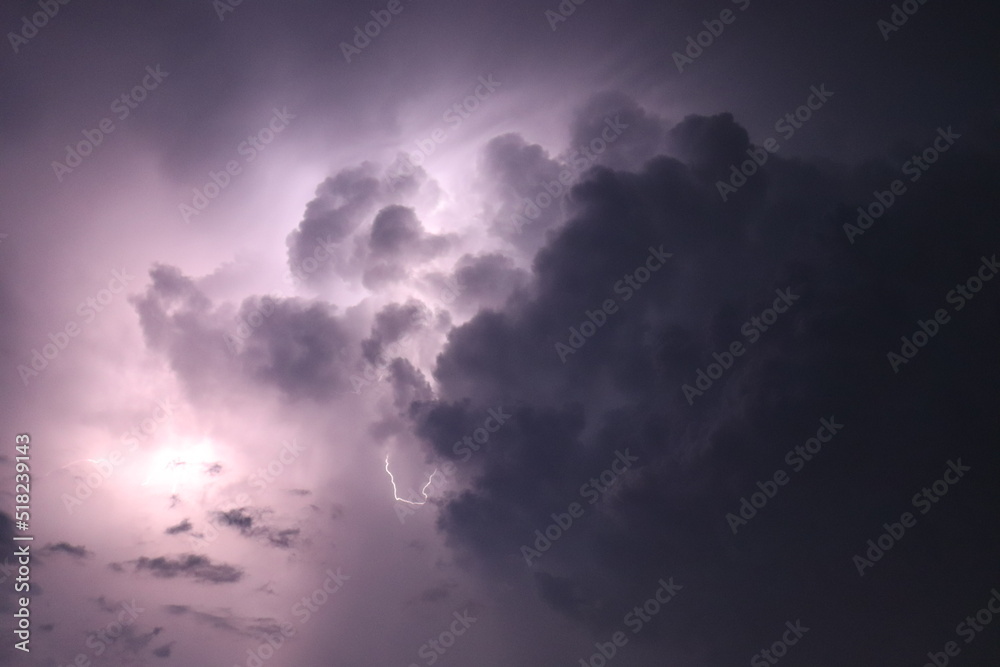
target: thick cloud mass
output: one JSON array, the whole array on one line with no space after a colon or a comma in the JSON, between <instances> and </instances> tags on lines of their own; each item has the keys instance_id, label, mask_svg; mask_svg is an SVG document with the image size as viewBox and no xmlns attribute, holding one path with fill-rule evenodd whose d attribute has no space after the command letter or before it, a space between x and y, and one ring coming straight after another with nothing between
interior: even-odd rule
<instances>
[{"instance_id":1,"label":"thick cloud mass","mask_svg":"<svg viewBox=\"0 0 1000 667\"><path fill-rule=\"evenodd\" d=\"M492 405L510 405L510 423L470 461L472 485L447 501L438 524L456 547L472 552L489 570L532 572L540 598L565 615L606 633L620 626L624 611L651 594L659 577L673 576L684 585L667 622L651 631L715 661L735 661L787 615L825 630L811 641L832 650L852 628L848 611L864 603L873 585L885 596L919 608L948 593L951 582L932 582L918 588L899 576L860 586L851 555L906 507L910 492L939 477L949 458L975 459L982 470L996 470L997 454L957 435L973 427L994 429L976 419L997 391L989 369L999 360L990 336L1000 321L999 297L987 287L924 352L894 375L885 354L944 303L949 288L971 276L1000 248L990 177L996 167L995 148L972 136L865 235L848 242L843 225L855 222L857 204L899 167L889 160L853 170L776 158L727 206L713 188L716 175L748 149L748 135L729 115L687 118L669 132L681 160L658 157L637 173L599 169L573 190L579 211L534 258L531 297L479 315L453 331L434 371L442 399L414 410L416 431L445 459L454 459L454 433L470 433ZM774 470L783 466L784 453L814 435L823 418L845 425L826 452L734 537L725 518ZM974 554L994 553L998 543L992 530L964 533L961 546L949 547L943 523L937 549L906 548L906 571L939 567L942 556L964 582L989 581L996 568ZM736 339L747 345L745 356L690 405L681 389ZM587 513L528 568L519 551L575 500ZM625 450L638 459L595 506L578 490ZM773 304L777 289L793 296L793 306L751 346L740 325ZM621 307L562 362L557 349L610 297ZM637 292L617 292L614 286L659 247L673 255ZM888 660L906 650L913 636L853 640L859 651ZM954 387L954 392L928 404L927 387ZM914 615L907 622L930 633L936 623ZM965 510L959 501L937 511L957 519ZM914 407L933 415L933 429L915 418Z\"/></svg>"},{"instance_id":2,"label":"thick cloud mass","mask_svg":"<svg viewBox=\"0 0 1000 667\"><path fill-rule=\"evenodd\" d=\"M10 621L30 596L31 650L0 644L0 665L312 666L463 665L569 666L913 665L996 666L1000 622L986 605L1000 587L998 410L1000 91L996 85L997 4L984 2L728 0L697 2L470 1L106 3L17 0L0 8L6 50L0 61L0 329L2 442L0 609ZM30 545L30 588L23 583L22 546Z\"/></svg>"},{"instance_id":3,"label":"thick cloud mass","mask_svg":"<svg viewBox=\"0 0 1000 667\"><path fill-rule=\"evenodd\" d=\"M180 376L196 391L206 390L225 377L250 377L278 388L291 397L325 398L345 389L347 380L342 351L350 338L329 306L268 297L249 299L243 304L237 317L225 318L191 280L172 267L157 267L151 273L152 283L146 294L135 301L146 339L151 346L164 351Z\"/></svg>"}]
</instances>

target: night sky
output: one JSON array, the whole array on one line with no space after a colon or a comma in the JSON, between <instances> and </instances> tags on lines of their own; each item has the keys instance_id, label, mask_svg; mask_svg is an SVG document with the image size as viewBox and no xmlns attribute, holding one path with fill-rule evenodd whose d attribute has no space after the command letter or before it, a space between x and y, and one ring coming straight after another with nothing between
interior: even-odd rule
<instances>
[{"instance_id":1,"label":"night sky","mask_svg":"<svg viewBox=\"0 0 1000 667\"><path fill-rule=\"evenodd\" d=\"M0 67L0 470L0 664L29 666L296 667L763 667L994 667L1000 663L1000 344L1000 49L1000 12L992 2L900 2L465 0L96 2L5 2Z\"/></svg>"}]
</instances>

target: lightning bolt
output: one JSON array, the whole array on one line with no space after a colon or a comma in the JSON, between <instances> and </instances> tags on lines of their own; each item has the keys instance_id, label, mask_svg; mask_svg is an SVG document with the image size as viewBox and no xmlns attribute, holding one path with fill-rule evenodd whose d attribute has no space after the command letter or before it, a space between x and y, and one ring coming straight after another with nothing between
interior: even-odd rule
<instances>
[{"instance_id":1,"label":"lightning bolt","mask_svg":"<svg viewBox=\"0 0 1000 667\"><path fill-rule=\"evenodd\" d=\"M435 475L439 472L437 469L431 474L427 482L420 491L425 500L422 502L417 502L398 497L398 492L393 475L389 469L389 457L387 454L385 461L385 469L389 476L393 488L394 498L397 501L417 506L421 506L427 503L428 497L426 490L431 484Z\"/></svg>"}]
</instances>

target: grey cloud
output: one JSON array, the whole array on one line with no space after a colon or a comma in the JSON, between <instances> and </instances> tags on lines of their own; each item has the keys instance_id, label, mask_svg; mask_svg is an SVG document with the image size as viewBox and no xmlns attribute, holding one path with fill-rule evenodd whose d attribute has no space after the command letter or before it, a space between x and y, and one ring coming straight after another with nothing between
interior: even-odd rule
<instances>
[{"instance_id":1,"label":"grey cloud","mask_svg":"<svg viewBox=\"0 0 1000 667\"><path fill-rule=\"evenodd\" d=\"M417 300L412 299L403 304L393 303L386 306L376 314L372 326L370 336L361 342L362 353L365 360L372 364L384 362L383 356L386 346L399 342L407 336L419 330L427 324L430 318L430 312L424 304Z\"/></svg>"},{"instance_id":2,"label":"grey cloud","mask_svg":"<svg viewBox=\"0 0 1000 667\"><path fill-rule=\"evenodd\" d=\"M473 555L484 576L519 578L528 569L519 551L575 500L587 513L538 560L532 580L542 601L599 634L621 623L621 611L650 596L658 577L673 576L698 593L679 597L670 625L645 633L642 642L666 638L721 660L738 660L740 651L721 646L698 618L722 618L736 646L751 645L761 629L741 622L743 611L726 600L750 600L761 617L777 617L789 608L805 608L831 624L857 600L818 608L811 586L817 570L838 572L839 565L821 544L848 544L858 513L873 514L871 498L845 498L846 508L821 510L824 524L806 530L823 536L810 542L797 533L754 525L765 536L737 536L757 545L739 548L723 519L755 485L750 461L770 461L779 468L786 449L807 439L820 416L835 415L853 426L836 447L851 452L874 436L882 445L865 453L889 469L920 451L922 466L936 466L936 435L905 426L906 438L890 435L920 396L919 384L895 384L888 395L883 389L892 377L884 355L951 284L969 274L984 251L1000 245L992 210L976 210L962 203L986 201L992 156L955 152L923 188L900 199L880 230L852 247L841 229L882 182L878 169L851 170L774 156L740 203L722 204L713 184L749 144L747 132L726 114L710 118L687 118L669 132L678 158L658 157L636 173L595 168L573 192L578 211L536 255L526 298L480 313L452 331L434 370L441 396L411 406L414 430L440 458L456 458L452 446L491 405L510 405L511 421L469 461L469 486L446 500L438 524L451 545ZM773 302L775 290L787 287L801 299L693 406L688 405L680 387L741 336L741 324ZM774 520L816 525L803 508L823 508L860 454L824 463L837 473L807 490L799 488L794 508L774 509ZM621 307L563 364L554 347L610 296ZM579 490L626 448L639 462L591 507ZM627 300L612 287L662 244L674 257ZM940 223L959 212L965 226L950 230L948 260L922 261L939 240ZM941 361L929 361L923 373L947 383L968 371L950 369ZM992 360L997 354L972 324L961 339ZM975 318L983 326L996 320L1000 310L991 298ZM868 460L865 488L886 490ZM933 598L904 588L895 591L933 605ZM939 415L958 429L964 417ZM987 396L982 386L966 395Z\"/></svg>"},{"instance_id":3,"label":"grey cloud","mask_svg":"<svg viewBox=\"0 0 1000 667\"><path fill-rule=\"evenodd\" d=\"M348 333L330 306L291 299L248 299L242 306L242 319L228 321L191 280L172 267L157 266L150 273L153 282L144 294L133 299L148 345L165 352L176 370L194 393L202 394L248 377L278 388L290 397L324 399L342 391L348 386L338 352L349 344ZM251 312L262 316L259 323L250 317Z\"/></svg>"},{"instance_id":4,"label":"grey cloud","mask_svg":"<svg viewBox=\"0 0 1000 667\"><path fill-rule=\"evenodd\" d=\"M174 558L168 557L141 557L133 561L129 561L135 572L148 572L156 577L170 579L181 577L190 578L198 582L211 584L234 583L240 581L244 575L242 569L223 563L213 563L208 557L191 554L185 554Z\"/></svg>"},{"instance_id":5,"label":"grey cloud","mask_svg":"<svg viewBox=\"0 0 1000 667\"><path fill-rule=\"evenodd\" d=\"M184 519L181 523L168 527L164 532L169 535L173 535L185 532L189 532L192 528L192 525L188 519Z\"/></svg>"},{"instance_id":6,"label":"grey cloud","mask_svg":"<svg viewBox=\"0 0 1000 667\"><path fill-rule=\"evenodd\" d=\"M40 550L43 555L64 554L78 560L86 559L94 554L82 546L73 545L66 542L59 542L52 544L48 544Z\"/></svg>"}]
</instances>

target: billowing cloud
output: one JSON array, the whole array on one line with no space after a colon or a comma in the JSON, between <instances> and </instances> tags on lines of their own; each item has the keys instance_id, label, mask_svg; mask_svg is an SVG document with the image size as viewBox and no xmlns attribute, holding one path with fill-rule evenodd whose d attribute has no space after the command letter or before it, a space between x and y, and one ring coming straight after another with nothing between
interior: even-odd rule
<instances>
[{"instance_id":1,"label":"billowing cloud","mask_svg":"<svg viewBox=\"0 0 1000 667\"><path fill-rule=\"evenodd\" d=\"M42 2L6 5L1 192L8 226L0 222L2 422L11 426L0 460L8 485L0 521L0 608L10 615L30 596L31 652L0 646L0 663L61 664L474 664L483 654L502 664L755 665L764 663L909 665L943 650L959 620L978 614L996 581L996 419L998 157L993 5L832 2L606 3L217 2L121 8ZM995 665L995 646L984 623L957 661ZM31 544L30 589L13 591L22 547Z\"/></svg>"}]
</instances>

